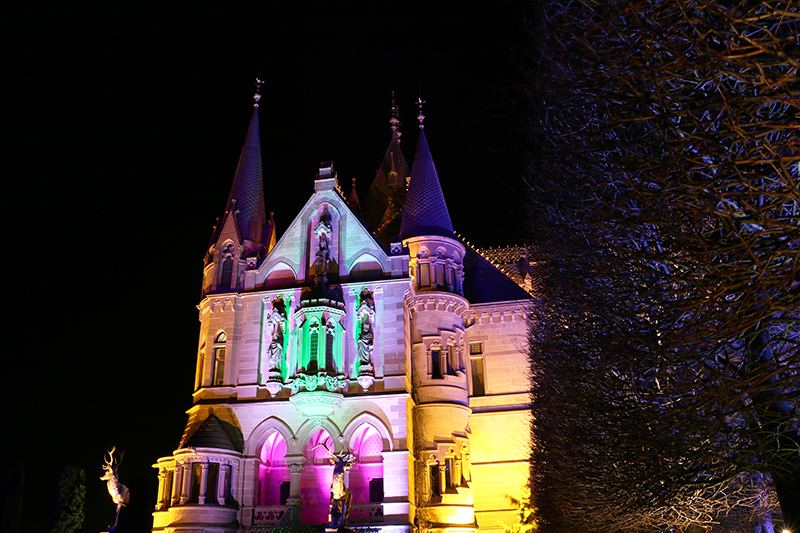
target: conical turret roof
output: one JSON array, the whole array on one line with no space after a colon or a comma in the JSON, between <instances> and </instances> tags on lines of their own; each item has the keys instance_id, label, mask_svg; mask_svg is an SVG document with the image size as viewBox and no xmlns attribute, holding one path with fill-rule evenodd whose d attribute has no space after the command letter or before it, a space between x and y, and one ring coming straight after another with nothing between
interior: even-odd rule
<instances>
[{"instance_id":1,"label":"conical turret roof","mask_svg":"<svg viewBox=\"0 0 800 533\"><path fill-rule=\"evenodd\" d=\"M244 239L265 244L264 239L270 235L264 235L267 222L265 211L258 115L258 106L255 105L244 146L242 150L227 203L226 209L233 209L232 203L235 199L235 209L239 228Z\"/></svg>"},{"instance_id":2,"label":"conical turret roof","mask_svg":"<svg viewBox=\"0 0 800 533\"><path fill-rule=\"evenodd\" d=\"M402 212L406 199L406 185L410 174L407 163L400 147L400 133L398 129L399 122L394 116L392 120L392 138L375 176L362 207L365 225L373 232L381 243L388 246L389 240L396 235L399 229L399 217Z\"/></svg>"},{"instance_id":3,"label":"conical turret roof","mask_svg":"<svg viewBox=\"0 0 800 533\"><path fill-rule=\"evenodd\" d=\"M404 238L426 235L432 235L454 237L454 232L435 167L424 132L422 125L412 168L410 181L404 209L400 235Z\"/></svg>"}]
</instances>

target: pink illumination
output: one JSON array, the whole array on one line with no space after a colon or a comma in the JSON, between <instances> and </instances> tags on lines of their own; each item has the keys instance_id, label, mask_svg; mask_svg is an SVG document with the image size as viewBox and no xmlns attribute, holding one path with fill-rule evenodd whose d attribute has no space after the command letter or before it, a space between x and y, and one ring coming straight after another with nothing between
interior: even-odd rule
<instances>
[{"instance_id":1,"label":"pink illumination","mask_svg":"<svg viewBox=\"0 0 800 533\"><path fill-rule=\"evenodd\" d=\"M287 448L285 440L279 432L275 431L263 443L257 454L261 462L258 466L258 473L256 483L257 505L282 505L288 493L288 484L290 476L285 459ZM281 489L282 484L287 484L284 488L284 493L282 498Z\"/></svg>"},{"instance_id":2,"label":"pink illumination","mask_svg":"<svg viewBox=\"0 0 800 533\"><path fill-rule=\"evenodd\" d=\"M333 467L330 463L330 454L322 447L314 449L319 445L325 445L329 450L334 451L333 440L328 432L324 430L320 430L311 437L303 453L307 461L301 477L300 495L303 500L301 518L301 524L327 524L330 505L330 490Z\"/></svg>"},{"instance_id":3,"label":"pink illumination","mask_svg":"<svg viewBox=\"0 0 800 533\"><path fill-rule=\"evenodd\" d=\"M364 424L356 430L350 442L350 451L357 457L357 461L349 474L349 488L353 496L353 503L369 503L372 499L377 499L378 494L373 494L370 499L370 482L376 479L383 478L383 460L382 456L383 446L382 438L375 428L368 424ZM382 493L379 501L382 500Z\"/></svg>"}]
</instances>

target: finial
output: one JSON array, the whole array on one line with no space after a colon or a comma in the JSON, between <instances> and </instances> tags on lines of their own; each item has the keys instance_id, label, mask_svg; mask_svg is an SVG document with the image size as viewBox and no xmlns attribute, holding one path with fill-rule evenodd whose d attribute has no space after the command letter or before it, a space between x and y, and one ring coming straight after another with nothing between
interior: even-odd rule
<instances>
[{"instance_id":1,"label":"finial","mask_svg":"<svg viewBox=\"0 0 800 533\"><path fill-rule=\"evenodd\" d=\"M418 118L420 125L420 129L424 128L424 126L423 122L425 118L425 117L422 112L422 107L426 102L421 99L421 96L418 100L419 114L417 118Z\"/></svg>"},{"instance_id":2,"label":"finial","mask_svg":"<svg viewBox=\"0 0 800 533\"><path fill-rule=\"evenodd\" d=\"M395 91L392 91L392 109L391 107L392 114L392 118L390 119L391 129L393 133L393 139L396 139L399 143L399 138L401 134L398 130L398 126L401 124L397 116L399 112L399 108L395 100Z\"/></svg>"},{"instance_id":3,"label":"finial","mask_svg":"<svg viewBox=\"0 0 800 533\"><path fill-rule=\"evenodd\" d=\"M256 91L253 97L255 101L254 107L258 107L259 105L258 103L261 97L260 93L261 85L263 84L263 80L256 78Z\"/></svg>"}]
</instances>

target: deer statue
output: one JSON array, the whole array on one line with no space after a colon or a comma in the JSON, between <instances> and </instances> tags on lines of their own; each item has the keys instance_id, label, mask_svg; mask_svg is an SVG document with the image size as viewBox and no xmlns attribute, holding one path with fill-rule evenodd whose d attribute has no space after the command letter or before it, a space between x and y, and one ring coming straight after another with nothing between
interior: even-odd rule
<instances>
[{"instance_id":1,"label":"deer statue","mask_svg":"<svg viewBox=\"0 0 800 533\"><path fill-rule=\"evenodd\" d=\"M349 489L345 486L344 477L345 472L351 469L357 460L355 456L342 450L339 454L335 454L323 444L315 446L315 448L321 447L327 451L331 456L330 462L334 466L330 496L330 509L329 520L331 526L346 526L346 522L349 514L352 495Z\"/></svg>"},{"instance_id":2,"label":"deer statue","mask_svg":"<svg viewBox=\"0 0 800 533\"><path fill-rule=\"evenodd\" d=\"M108 529L112 531L116 528L121 507L127 505L130 499L130 493L126 486L119 483L117 475L117 470L124 454L124 452L120 455L120 459L115 463L113 455L117 447L114 447L108 452L109 460L105 460L103 467L105 474L99 479L107 481L107 489L113 501L116 505L116 515L114 525Z\"/></svg>"}]
</instances>

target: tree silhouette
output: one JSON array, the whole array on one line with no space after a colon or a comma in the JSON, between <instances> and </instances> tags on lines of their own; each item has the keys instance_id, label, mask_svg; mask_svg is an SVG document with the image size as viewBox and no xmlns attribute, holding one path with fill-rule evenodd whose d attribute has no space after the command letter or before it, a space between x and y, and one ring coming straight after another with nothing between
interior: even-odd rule
<instances>
[{"instance_id":1,"label":"tree silhouette","mask_svg":"<svg viewBox=\"0 0 800 533\"><path fill-rule=\"evenodd\" d=\"M543 521L555 530L580 522L588 529L610 531L667 525L680 528L700 523L731 531L740 527L722 519L766 500L774 482L787 528L800 529L800 466L798 425L800 317L797 280L800 249L800 90L797 3L772 1L554 0L539 7L528 95L532 110L530 184L535 232L551 255L530 333L534 382L534 500ZM764 509L743 520L767 520Z\"/></svg>"}]
</instances>

